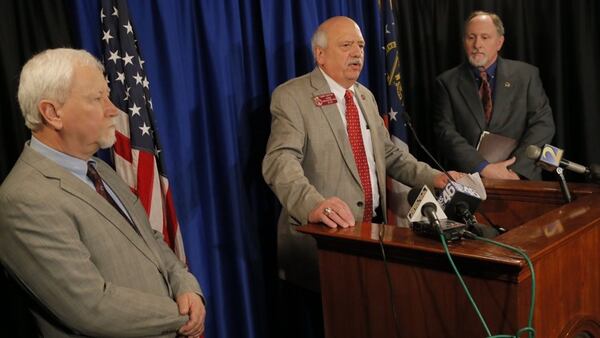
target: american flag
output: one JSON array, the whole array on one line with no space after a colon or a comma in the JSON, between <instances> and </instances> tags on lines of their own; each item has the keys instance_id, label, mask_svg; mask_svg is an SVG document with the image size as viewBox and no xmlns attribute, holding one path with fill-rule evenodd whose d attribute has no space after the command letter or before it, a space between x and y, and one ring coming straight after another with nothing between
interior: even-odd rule
<instances>
[{"instance_id":1,"label":"american flag","mask_svg":"<svg viewBox=\"0 0 600 338\"><path fill-rule=\"evenodd\" d=\"M153 229L163 233L164 240L181 260L185 263L185 252L169 185L161 158L161 150L154 120L152 116L153 110L149 87L149 82L144 70L144 63L138 48L126 1L110 0L103 0L101 12L103 58L107 81L111 90L110 95L111 100L120 110L116 131L117 140L113 148L113 152L116 171L129 185L131 189L139 198L147 213Z\"/></svg>"},{"instance_id":2,"label":"american flag","mask_svg":"<svg viewBox=\"0 0 600 338\"><path fill-rule=\"evenodd\" d=\"M382 106L384 109L384 119L386 120L392 141L402 149L408 152L408 147L406 143L406 130L402 116L405 111L403 101L403 91L401 81L399 55L398 49L397 28L395 22L395 14L393 8L393 0L381 0L380 5L382 16L384 19L384 44L383 48L386 56L386 89L387 87L386 100ZM409 188L405 185L389 178L387 186L388 204L388 223L393 224L401 224L400 221L405 216L408 211L408 206L406 195Z\"/></svg>"}]
</instances>

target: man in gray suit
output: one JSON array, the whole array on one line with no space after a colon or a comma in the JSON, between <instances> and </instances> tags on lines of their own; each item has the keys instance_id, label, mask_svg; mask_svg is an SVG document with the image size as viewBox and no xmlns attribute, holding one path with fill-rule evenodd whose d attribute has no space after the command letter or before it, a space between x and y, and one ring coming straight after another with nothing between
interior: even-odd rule
<instances>
[{"instance_id":1,"label":"man in gray suit","mask_svg":"<svg viewBox=\"0 0 600 338\"><path fill-rule=\"evenodd\" d=\"M471 14L465 23L464 46L468 61L441 74L436 81L434 108L434 125L440 152L453 169L468 172L478 172L484 177L500 179L541 179L541 171L524 153L529 145L541 145L551 142L555 131L551 108L542 85L537 68L522 62L505 59L497 56L504 42L504 28L501 20L496 14L479 11ZM475 149L484 131L503 136L516 140L517 144L510 158L491 164ZM489 112L486 119L486 102L488 106ZM486 90L489 96L483 95Z\"/></svg>"},{"instance_id":2,"label":"man in gray suit","mask_svg":"<svg viewBox=\"0 0 600 338\"><path fill-rule=\"evenodd\" d=\"M381 118L373 94L357 81L363 66L365 41L357 24L347 17L333 17L322 23L313 35L312 47L317 66L312 72L286 82L273 91L271 103L271 132L263 162L263 176L284 207L278 223L278 252L280 277L293 285L315 291L319 291L319 281L316 244L313 238L297 232L296 226L309 223L322 223L333 228L354 226L356 222L386 221L385 179L387 175L407 185L426 185L442 188L447 181L446 176L416 159L393 144ZM348 121L353 121L362 134L352 139ZM350 118L350 110L360 114ZM359 161L356 152L363 152ZM361 146L354 146L357 138Z\"/></svg>"},{"instance_id":3,"label":"man in gray suit","mask_svg":"<svg viewBox=\"0 0 600 338\"><path fill-rule=\"evenodd\" d=\"M108 165L92 155L99 149L111 147L115 140L115 118L119 110L110 102L102 65L90 54L82 50L54 49L40 53L27 62L21 73L18 98L26 123L32 134L15 166L0 187L0 261L39 306L32 312L44 337L100 336L105 337L152 337L199 336L204 330L205 310L200 287L196 279L166 246L160 233L152 230L140 201Z\"/></svg>"}]
</instances>

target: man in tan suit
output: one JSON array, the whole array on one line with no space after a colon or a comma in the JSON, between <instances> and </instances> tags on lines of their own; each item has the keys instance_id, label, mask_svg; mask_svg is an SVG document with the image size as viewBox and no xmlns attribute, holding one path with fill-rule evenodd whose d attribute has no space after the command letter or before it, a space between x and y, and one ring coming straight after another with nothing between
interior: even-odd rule
<instances>
[{"instance_id":1,"label":"man in tan suit","mask_svg":"<svg viewBox=\"0 0 600 338\"><path fill-rule=\"evenodd\" d=\"M140 201L108 165L92 155L99 149L111 147L115 140L115 120L117 109L110 101L101 63L84 50L55 49L43 52L33 57L23 68L19 88L19 104L32 135L13 169L0 187L0 260L4 266L40 306L32 312L44 337L100 336L105 337L152 337L199 336L204 330L205 309L199 284L165 244L161 234L152 230ZM110 195L111 200L97 192L99 188ZM92 171L99 175L99 180L94 183Z\"/></svg>"},{"instance_id":2,"label":"man in tan suit","mask_svg":"<svg viewBox=\"0 0 600 338\"><path fill-rule=\"evenodd\" d=\"M365 43L358 25L348 17L333 17L322 23L312 37L312 47L317 66L312 72L282 84L272 93L271 110L272 117L271 132L263 162L263 176L282 204L283 208L278 225L278 252L280 277L288 283L315 291L319 290L319 282L316 244L313 238L297 232L294 227L301 224L321 222L330 227L347 227L363 221L364 217L382 222L386 221L385 175L411 186L426 185L442 188L447 181L446 176L416 159L393 144L381 118L373 94L357 81L363 65ZM355 161L355 148L348 139L346 105L358 107L364 156L368 165L367 185L360 184L363 180ZM367 204L366 195L372 196L372 216L363 212Z\"/></svg>"}]
</instances>

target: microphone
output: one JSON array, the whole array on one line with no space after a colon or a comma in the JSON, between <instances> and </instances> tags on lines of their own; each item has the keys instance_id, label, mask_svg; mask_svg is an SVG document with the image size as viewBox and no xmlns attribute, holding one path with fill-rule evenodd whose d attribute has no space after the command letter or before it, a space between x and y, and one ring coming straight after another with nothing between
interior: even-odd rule
<instances>
[{"instance_id":1,"label":"microphone","mask_svg":"<svg viewBox=\"0 0 600 338\"><path fill-rule=\"evenodd\" d=\"M487 238L492 238L497 236L498 234L506 232L506 229L493 225L487 225L478 222L474 214L482 199L480 195L474 190L456 182L449 182L444 189L438 196L438 201L443 208L449 219L465 223L470 230L479 236Z\"/></svg>"},{"instance_id":2,"label":"microphone","mask_svg":"<svg viewBox=\"0 0 600 338\"><path fill-rule=\"evenodd\" d=\"M560 167L581 174L590 175L590 169L582 165L563 159L564 150L548 144L543 144L545 145L541 148L535 145L528 146L526 150L526 156L531 159L537 162L537 165L548 171L553 171Z\"/></svg>"},{"instance_id":3,"label":"microphone","mask_svg":"<svg viewBox=\"0 0 600 338\"><path fill-rule=\"evenodd\" d=\"M427 149L420 140L416 131L412 124L410 115L406 111L402 111L402 115L415 140L418 145L435 164L450 180L442 193L446 192L446 198L441 199L447 202L443 203L438 197L438 201L444 206L444 211L451 215L449 218L456 221L463 221L468 224L471 229L475 231L478 235L489 238L493 237L499 233L503 233L507 231L505 228L492 223L488 218L492 231L477 231L476 228L489 228L488 226L477 222L473 214L481 201L481 196L472 189L458 183L453 179L445 169ZM457 190L461 193L454 197ZM468 213L463 212L467 209L465 203L468 207ZM486 236L486 234L491 234L495 232L495 235ZM409 191L409 203L412 203L410 197ZM452 191L450 186L455 187ZM466 189L459 188L463 187Z\"/></svg>"},{"instance_id":4,"label":"microphone","mask_svg":"<svg viewBox=\"0 0 600 338\"><path fill-rule=\"evenodd\" d=\"M411 222L429 222L429 218L423 213L422 209L427 203L431 203L435 207L434 210L438 219L447 219L446 215L442 209L441 205L439 205L436 199L428 187L424 185L421 187L417 187L413 188L408 192L407 199L411 207L407 215L408 220Z\"/></svg>"},{"instance_id":5,"label":"microphone","mask_svg":"<svg viewBox=\"0 0 600 338\"><path fill-rule=\"evenodd\" d=\"M482 200L480 195L474 190L456 182L449 182L440 193L437 200L443 208L449 219L460 221L464 221L468 223L464 218L474 218L473 214L476 210Z\"/></svg>"},{"instance_id":6,"label":"microphone","mask_svg":"<svg viewBox=\"0 0 600 338\"><path fill-rule=\"evenodd\" d=\"M441 207L426 185L421 188L414 188L409 191L408 196L408 202L412 205L407 217L411 223L411 227L414 232L422 235L437 238L441 233L447 241L457 240L461 238L463 232L466 228L465 224L446 219L447 218Z\"/></svg>"},{"instance_id":7,"label":"microphone","mask_svg":"<svg viewBox=\"0 0 600 338\"><path fill-rule=\"evenodd\" d=\"M431 202L427 202L422 206L421 211L422 215L426 216L429 221L429 224L433 225L440 233L441 231L441 223L436 214L437 208L435 204Z\"/></svg>"},{"instance_id":8,"label":"microphone","mask_svg":"<svg viewBox=\"0 0 600 338\"><path fill-rule=\"evenodd\" d=\"M426 148L421 142L411 122L410 116L405 110L402 115L412 133L416 141L419 146L435 164L450 180L438 198L438 202L442 205L444 210L450 219L458 221L461 221L465 218L461 215L466 203L470 212L474 213L481 201L481 196L474 190L456 182L445 169Z\"/></svg>"}]
</instances>

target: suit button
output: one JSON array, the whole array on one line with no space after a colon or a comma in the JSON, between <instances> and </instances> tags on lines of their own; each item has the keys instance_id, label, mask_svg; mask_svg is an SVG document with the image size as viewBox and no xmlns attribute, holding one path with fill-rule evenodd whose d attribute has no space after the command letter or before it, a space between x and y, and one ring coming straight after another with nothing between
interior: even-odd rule
<instances>
[{"instance_id":1,"label":"suit button","mask_svg":"<svg viewBox=\"0 0 600 338\"><path fill-rule=\"evenodd\" d=\"M359 207L363 207L364 203L362 201L358 201L360 202L357 202L357 206Z\"/></svg>"}]
</instances>

